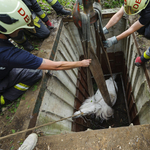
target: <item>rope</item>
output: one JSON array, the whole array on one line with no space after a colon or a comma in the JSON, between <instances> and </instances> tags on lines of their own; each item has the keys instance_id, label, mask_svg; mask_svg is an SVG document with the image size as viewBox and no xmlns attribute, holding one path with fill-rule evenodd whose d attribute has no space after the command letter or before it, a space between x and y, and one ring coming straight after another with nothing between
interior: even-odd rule
<instances>
[{"instance_id":1,"label":"rope","mask_svg":"<svg viewBox=\"0 0 150 150\"><path fill-rule=\"evenodd\" d=\"M58 122L69 119L70 118L75 117L80 115L84 115L84 113L82 112L79 114L70 116L66 118L63 118L59 120L52 122L47 123L39 126L28 129L26 129L22 131L11 134L1 137L0 136L0 140L2 140L10 137L13 136L26 132L34 130L45 126L53 124L57 122Z\"/></svg>"}]
</instances>

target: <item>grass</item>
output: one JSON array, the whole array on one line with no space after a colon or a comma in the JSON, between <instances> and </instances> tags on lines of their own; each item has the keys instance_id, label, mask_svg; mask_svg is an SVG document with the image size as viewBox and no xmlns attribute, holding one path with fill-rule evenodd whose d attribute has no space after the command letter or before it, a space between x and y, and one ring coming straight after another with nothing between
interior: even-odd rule
<instances>
[{"instance_id":1,"label":"grass","mask_svg":"<svg viewBox=\"0 0 150 150\"><path fill-rule=\"evenodd\" d=\"M124 1L125 0L102 0L101 2L103 10L105 8L114 8L121 7L123 5Z\"/></svg>"},{"instance_id":2,"label":"grass","mask_svg":"<svg viewBox=\"0 0 150 150\"><path fill-rule=\"evenodd\" d=\"M114 8L121 7L123 4L124 0L101 0L101 4L103 9ZM42 9L45 13L50 14L51 12L52 7L48 4L46 0L37 0L37 1ZM73 7L76 1L77 0L58 0L61 5L66 8L68 8L72 10L73 10ZM82 4L81 7L82 9Z\"/></svg>"}]
</instances>

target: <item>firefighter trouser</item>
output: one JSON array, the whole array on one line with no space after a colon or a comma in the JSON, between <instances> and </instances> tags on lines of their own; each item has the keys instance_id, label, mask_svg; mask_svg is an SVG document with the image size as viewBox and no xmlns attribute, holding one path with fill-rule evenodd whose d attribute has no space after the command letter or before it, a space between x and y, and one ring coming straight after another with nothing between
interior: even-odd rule
<instances>
[{"instance_id":1,"label":"firefighter trouser","mask_svg":"<svg viewBox=\"0 0 150 150\"><path fill-rule=\"evenodd\" d=\"M5 77L0 83L0 94L3 95L4 98L7 102L7 100L12 101L17 99L18 98L27 91L29 87L36 83L40 78L41 80L42 75L42 71L37 69L38 70L31 69L15 68L11 70L8 76Z\"/></svg>"},{"instance_id":2,"label":"firefighter trouser","mask_svg":"<svg viewBox=\"0 0 150 150\"><path fill-rule=\"evenodd\" d=\"M146 62L150 60L150 46L144 53L141 57L141 61L144 62Z\"/></svg>"},{"instance_id":3,"label":"firefighter trouser","mask_svg":"<svg viewBox=\"0 0 150 150\"><path fill-rule=\"evenodd\" d=\"M34 24L36 32L37 33L32 33L39 38L43 39L49 36L50 32L48 28L44 25L41 19L37 16L35 15L37 14L33 13Z\"/></svg>"}]
</instances>

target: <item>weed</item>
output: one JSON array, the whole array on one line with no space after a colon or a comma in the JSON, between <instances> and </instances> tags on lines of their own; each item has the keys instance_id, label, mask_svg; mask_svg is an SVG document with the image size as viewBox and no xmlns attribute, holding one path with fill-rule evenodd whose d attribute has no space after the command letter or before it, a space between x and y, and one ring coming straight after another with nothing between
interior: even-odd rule
<instances>
[{"instance_id":1,"label":"weed","mask_svg":"<svg viewBox=\"0 0 150 150\"><path fill-rule=\"evenodd\" d=\"M123 4L124 0L101 0L101 4L103 9L108 8L112 8L121 7ZM37 0L37 1L42 9L45 13L49 14L51 13L51 9L52 9L50 5L48 4L46 0ZM64 8L69 8L69 9L73 10L73 6L74 6L76 0L58 0L61 5L64 6L66 7ZM81 5L80 6L80 7L83 11L83 6Z\"/></svg>"},{"instance_id":2,"label":"weed","mask_svg":"<svg viewBox=\"0 0 150 150\"><path fill-rule=\"evenodd\" d=\"M25 100L25 98L26 97L22 96L22 100Z\"/></svg>"},{"instance_id":3,"label":"weed","mask_svg":"<svg viewBox=\"0 0 150 150\"><path fill-rule=\"evenodd\" d=\"M31 91L36 91L38 87L37 85L34 85L34 89Z\"/></svg>"},{"instance_id":4,"label":"weed","mask_svg":"<svg viewBox=\"0 0 150 150\"><path fill-rule=\"evenodd\" d=\"M15 108L14 111L15 113L17 110L17 108Z\"/></svg>"},{"instance_id":5,"label":"weed","mask_svg":"<svg viewBox=\"0 0 150 150\"><path fill-rule=\"evenodd\" d=\"M20 103L19 100L16 105L17 109Z\"/></svg>"},{"instance_id":6,"label":"weed","mask_svg":"<svg viewBox=\"0 0 150 150\"><path fill-rule=\"evenodd\" d=\"M9 119L11 118L8 116L6 116L7 121Z\"/></svg>"},{"instance_id":7,"label":"weed","mask_svg":"<svg viewBox=\"0 0 150 150\"><path fill-rule=\"evenodd\" d=\"M34 48L35 50L39 50L39 48Z\"/></svg>"},{"instance_id":8,"label":"weed","mask_svg":"<svg viewBox=\"0 0 150 150\"><path fill-rule=\"evenodd\" d=\"M15 113L17 110L16 106L12 106L9 110L11 113Z\"/></svg>"},{"instance_id":9,"label":"weed","mask_svg":"<svg viewBox=\"0 0 150 150\"><path fill-rule=\"evenodd\" d=\"M2 111L0 114L0 116L3 116L4 115Z\"/></svg>"},{"instance_id":10,"label":"weed","mask_svg":"<svg viewBox=\"0 0 150 150\"><path fill-rule=\"evenodd\" d=\"M16 130L12 129L12 133L15 133L15 131Z\"/></svg>"},{"instance_id":11,"label":"weed","mask_svg":"<svg viewBox=\"0 0 150 150\"><path fill-rule=\"evenodd\" d=\"M110 0L104 1L106 0L101 0L101 2L103 9L106 8L112 8L121 7L123 4L124 0Z\"/></svg>"},{"instance_id":12,"label":"weed","mask_svg":"<svg viewBox=\"0 0 150 150\"><path fill-rule=\"evenodd\" d=\"M22 142L18 143L21 145L24 143Z\"/></svg>"},{"instance_id":13,"label":"weed","mask_svg":"<svg viewBox=\"0 0 150 150\"><path fill-rule=\"evenodd\" d=\"M51 11L47 11L47 14L51 14Z\"/></svg>"}]
</instances>

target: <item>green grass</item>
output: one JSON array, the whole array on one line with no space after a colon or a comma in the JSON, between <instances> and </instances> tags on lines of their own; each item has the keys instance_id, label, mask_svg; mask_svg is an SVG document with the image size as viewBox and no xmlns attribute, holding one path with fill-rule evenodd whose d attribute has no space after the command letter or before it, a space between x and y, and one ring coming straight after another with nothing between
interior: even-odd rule
<instances>
[{"instance_id":1,"label":"green grass","mask_svg":"<svg viewBox=\"0 0 150 150\"><path fill-rule=\"evenodd\" d=\"M121 7L124 1L125 0L101 0L101 4L103 9L114 8ZM45 1L47 0L37 0L37 1L41 7L43 11L47 13L48 14L52 13L51 12L52 7ZM75 3L75 0L58 0L60 4L66 8L68 8L72 10L73 10L73 7Z\"/></svg>"},{"instance_id":2,"label":"green grass","mask_svg":"<svg viewBox=\"0 0 150 150\"><path fill-rule=\"evenodd\" d=\"M121 7L123 4L124 0L106 0L108 1L102 0L101 2L103 10L105 8L114 8Z\"/></svg>"}]
</instances>

